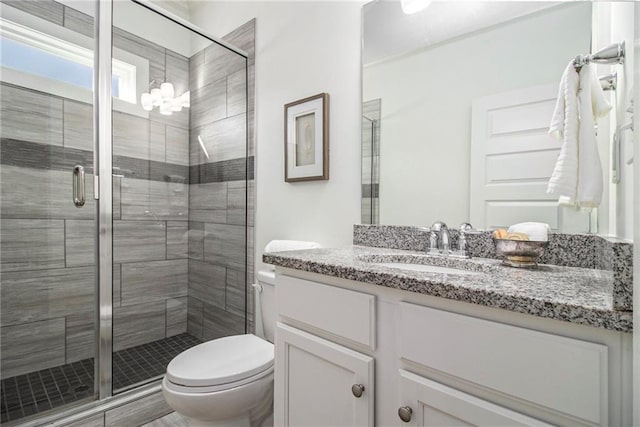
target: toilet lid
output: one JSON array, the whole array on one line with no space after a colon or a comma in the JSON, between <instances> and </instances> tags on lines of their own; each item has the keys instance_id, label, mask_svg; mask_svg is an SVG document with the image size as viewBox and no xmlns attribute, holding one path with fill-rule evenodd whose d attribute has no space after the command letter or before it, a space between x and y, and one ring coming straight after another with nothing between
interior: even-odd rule
<instances>
[{"instance_id":1,"label":"toilet lid","mask_svg":"<svg viewBox=\"0 0 640 427\"><path fill-rule=\"evenodd\" d=\"M167 379L173 383L186 386L211 386L239 381L262 372L273 365L274 355L274 348L273 344L254 335L247 334L226 337L203 343L186 350L171 361L167 368Z\"/></svg>"}]
</instances>

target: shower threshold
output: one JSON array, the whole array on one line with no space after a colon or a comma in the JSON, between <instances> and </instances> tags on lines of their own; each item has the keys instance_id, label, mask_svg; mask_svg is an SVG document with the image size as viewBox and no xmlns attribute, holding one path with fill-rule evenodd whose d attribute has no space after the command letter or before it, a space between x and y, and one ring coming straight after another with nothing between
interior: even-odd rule
<instances>
[{"instance_id":1,"label":"shower threshold","mask_svg":"<svg viewBox=\"0 0 640 427\"><path fill-rule=\"evenodd\" d=\"M13 421L54 409L70 403L85 400L92 400L94 393L94 358L79 361L1 380L1 423ZM113 387L114 393L133 388L164 374L169 361L183 351L203 341L187 333L186 333L115 352L113 356Z\"/></svg>"}]
</instances>

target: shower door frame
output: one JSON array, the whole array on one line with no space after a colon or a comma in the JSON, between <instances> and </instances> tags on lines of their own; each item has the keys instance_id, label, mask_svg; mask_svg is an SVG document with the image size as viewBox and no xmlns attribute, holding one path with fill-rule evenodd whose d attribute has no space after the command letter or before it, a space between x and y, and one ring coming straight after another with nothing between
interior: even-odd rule
<instances>
[{"instance_id":1,"label":"shower door frame","mask_svg":"<svg viewBox=\"0 0 640 427\"><path fill-rule=\"evenodd\" d=\"M99 172L94 177L94 194L98 195L96 202L97 210L96 266L97 270L96 290L98 309L96 340L95 386L97 387L99 401L112 396L113 298L113 227L112 156L112 94L111 81L113 4L111 0L107 1L97 0L95 19L94 88L94 170Z\"/></svg>"},{"instance_id":2,"label":"shower door frame","mask_svg":"<svg viewBox=\"0 0 640 427\"><path fill-rule=\"evenodd\" d=\"M113 0L96 0L94 32L95 38L94 69L94 134L93 138L94 150L94 171L98 171L94 178L94 194L96 194L97 225L96 254L96 292L98 309L96 335L95 389L99 399L89 403L88 406L97 406L113 396L112 371L113 367L113 225L112 160L112 90L111 85L113 10ZM133 2L162 16L178 25L215 43L245 58L245 75L248 76L248 53L226 42L205 32L188 21L170 13L147 0L130 0ZM55 414L55 418L61 418L79 411L77 407ZM140 386L126 394L130 397L140 394ZM248 147L248 133L246 133L244 146ZM246 243L245 241L245 267L247 264Z\"/></svg>"}]
</instances>

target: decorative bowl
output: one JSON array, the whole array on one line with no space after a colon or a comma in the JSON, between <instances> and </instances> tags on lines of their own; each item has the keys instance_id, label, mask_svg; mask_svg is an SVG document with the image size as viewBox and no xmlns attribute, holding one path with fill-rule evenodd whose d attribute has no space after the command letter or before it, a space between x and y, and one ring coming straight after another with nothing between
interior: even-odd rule
<instances>
[{"instance_id":1,"label":"decorative bowl","mask_svg":"<svg viewBox=\"0 0 640 427\"><path fill-rule=\"evenodd\" d=\"M503 264L511 267L528 268L533 268L537 267L537 260L544 254L545 250L548 245L548 241L531 241L519 240L499 239L493 238L497 256L503 258Z\"/></svg>"}]
</instances>

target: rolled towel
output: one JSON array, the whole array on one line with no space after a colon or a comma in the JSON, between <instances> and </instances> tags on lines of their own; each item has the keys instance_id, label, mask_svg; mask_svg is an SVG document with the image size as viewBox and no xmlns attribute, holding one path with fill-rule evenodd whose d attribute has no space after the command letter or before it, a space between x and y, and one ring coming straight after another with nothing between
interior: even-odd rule
<instances>
[{"instance_id":1,"label":"rolled towel","mask_svg":"<svg viewBox=\"0 0 640 427\"><path fill-rule=\"evenodd\" d=\"M507 231L509 233L522 233L528 235L530 241L548 241L549 225L545 223L531 222L525 222L523 223L515 224L509 227Z\"/></svg>"},{"instance_id":2,"label":"rolled towel","mask_svg":"<svg viewBox=\"0 0 640 427\"><path fill-rule=\"evenodd\" d=\"M266 252L276 252L298 250L310 249L317 248L321 248L322 246L315 242L308 241L286 240L271 240L266 246L264 250Z\"/></svg>"},{"instance_id":3,"label":"rolled towel","mask_svg":"<svg viewBox=\"0 0 640 427\"><path fill-rule=\"evenodd\" d=\"M528 234L524 233L516 232L512 232L510 233L503 229L498 229L493 231L493 236L495 239L506 240L517 240L526 241L530 240Z\"/></svg>"}]
</instances>

